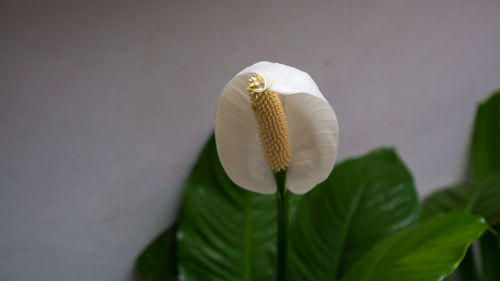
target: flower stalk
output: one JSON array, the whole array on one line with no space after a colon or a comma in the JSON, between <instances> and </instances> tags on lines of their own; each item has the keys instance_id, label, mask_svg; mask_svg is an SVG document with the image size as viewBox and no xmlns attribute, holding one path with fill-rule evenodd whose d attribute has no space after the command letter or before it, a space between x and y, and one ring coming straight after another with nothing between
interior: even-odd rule
<instances>
[{"instance_id":1,"label":"flower stalk","mask_svg":"<svg viewBox=\"0 0 500 281\"><path fill-rule=\"evenodd\" d=\"M282 170L274 174L277 187L276 199L277 207L277 276L276 281L285 281L286 279L287 244L288 213L288 195L287 190L285 185L286 181L286 170Z\"/></svg>"}]
</instances>

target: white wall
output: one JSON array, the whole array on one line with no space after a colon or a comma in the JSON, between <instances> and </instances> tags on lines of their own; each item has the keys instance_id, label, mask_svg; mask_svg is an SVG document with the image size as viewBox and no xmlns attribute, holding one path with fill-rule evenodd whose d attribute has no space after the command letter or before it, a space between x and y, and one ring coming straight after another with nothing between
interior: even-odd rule
<instances>
[{"instance_id":1,"label":"white wall","mask_svg":"<svg viewBox=\"0 0 500 281\"><path fill-rule=\"evenodd\" d=\"M183 2L153 1L66 1L0 2L0 279L12 281L28 280L75 281L102 280L131 280L133 261L141 249L176 216L182 184L199 150L212 129L216 102L223 85L243 67L263 59L280 62L301 68L312 75L337 112L341 128L340 158L361 154L380 145L395 146L414 174L421 196L440 186L460 181L464 170L470 130L476 103L489 95L500 83L500 1L412 0L340 0L336 1L271 1Z\"/></svg>"}]
</instances>

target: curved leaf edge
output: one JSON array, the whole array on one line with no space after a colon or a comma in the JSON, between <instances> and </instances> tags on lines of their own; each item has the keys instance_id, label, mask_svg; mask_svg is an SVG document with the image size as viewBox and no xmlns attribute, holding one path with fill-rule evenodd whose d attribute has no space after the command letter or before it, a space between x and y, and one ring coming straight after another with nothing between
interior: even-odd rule
<instances>
[{"instance_id":1,"label":"curved leaf edge","mask_svg":"<svg viewBox=\"0 0 500 281\"><path fill-rule=\"evenodd\" d=\"M380 255L386 254L384 253L388 251L383 249L384 246L398 243L398 240L402 240L405 235L411 235L412 231L416 231L421 228L431 224L436 221L459 215L475 219L475 223L482 226L482 229L464 244L459 256L444 272L435 279L425 281L441 281L452 274L459 266L472 242L476 241L483 235L485 231L491 228L483 217L471 215L470 213L464 210L456 210L446 214L439 214L430 219L424 221L415 226L403 229L391 236L380 242L363 256L343 277L340 281L349 281L353 280L360 281L375 281L375 279L369 279L366 274L362 275L365 278L360 278L352 279L353 274L355 276L357 272L366 272L365 268L360 268L363 263L364 263L372 257L380 259Z\"/></svg>"},{"instance_id":2,"label":"curved leaf edge","mask_svg":"<svg viewBox=\"0 0 500 281\"><path fill-rule=\"evenodd\" d=\"M150 243L136 259L136 267L143 280L148 281L172 281L178 276L177 259L177 243L176 239L177 229L177 222L176 222L165 230Z\"/></svg>"}]
</instances>

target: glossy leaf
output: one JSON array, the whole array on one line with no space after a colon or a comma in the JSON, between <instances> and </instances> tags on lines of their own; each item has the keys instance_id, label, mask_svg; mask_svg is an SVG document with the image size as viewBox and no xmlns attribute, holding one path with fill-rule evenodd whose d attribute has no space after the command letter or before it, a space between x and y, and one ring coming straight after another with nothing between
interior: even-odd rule
<instances>
[{"instance_id":1,"label":"glossy leaf","mask_svg":"<svg viewBox=\"0 0 500 281\"><path fill-rule=\"evenodd\" d=\"M179 221L178 238L179 279L187 281L192 280L198 281L223 280L274 280L275 271L276 241L276 224L275 197L258 194L241 189L230 181L219 162L213 136L203 150L187 182Z\"/></svg>"},{"instance_id":2,"label":"glossy leaf","mask_svg":"<svg viewBox=\"0 0 500 281\"><path fill-rule=\"evenodd\" d=\"M337 280L363 255L380 240L407 226L415 224L419 216L419 204L411 175L392 149L379 149L359 158L349 160L337 165L329 178L299 200L296 207L292 212L292 224L290 228L290 254L288 280Z\"/></svg>"},{"instance_id":3,"label":"glossy leaf","mask_svg":"<svg viewBox=\"0 0 500 281\"><path fill-rule=\"evenodd\" d=\"M177 275L177 270L176 247L177 249L176 236L177 226L174 224L153 241L141 254L138 258L136 264L142 278L146 281L172 281Z\"/></svg>"},{"instance_id":4,"label":"glossy leaf","mask_svg":"<svg viewBox=\"0 0 500 281\"><path fill-rule=\"evenodd\" d=\"M409 281L441 281L456 268L463 257L470 243L477 239L488 226L483 218L473 216L462 210L445 215L439 215L413 228L403 230L378 244L357 262L342 279L342 281L398 281L402 280Z\"/></svg>"},{"instance_id":5,"label":"glossy leaf","mask_svg":"<svg viewBox=\"0 0 500 281\"><path fill-rule=\"evenodd\" d=\"M487 221L490 225L500 225L500 177L492 177L492 178L474 183L456 186L444 189L434 193L425 199L423 206L423 217L428 218L440 213L446 213L454 210L461 209L466 210L473 214L485 217ZM480 245L482 260L484 279L486 281L500 280L500 270L498 269L500 258L500 250L498 244L498 238L490 233L486 233L480 240ZM464 260L459 269L461 277L460 280L471 281L477 279L477 272L472 253L468 253L468 260Z\"/></svg>"},{"instance_id":6,"label":"glossy leaf","mask_svg":"<svg viewBox=\"0 0 500 281\"><path fill-rule=\"evenodd\" d=\"M424 201L423 216L430 217L438 213L444 213L456 209L464 209L474 214L484 216L491 225L500 225L500 177L469 184L464 184L444 189L432 194ZM472 149L472 164L475 179L480 180L500 174L500 92L498 92L479 105L476 114L473 134ZM500 280L500 250L497 239L492 233L486 233L480 240L480 244L484 277L484 281ZM461 280L477 280L477 270L472 253L468 253L468 258L460 267Z\"/></svg>"},{"instance_id":7,"label":"glossy leaf","mask_svg":"<svg viewBox=\"0 0 500 281\"><path fill-rule=\"evenodd\" d=\"M478 180L486 178L493 175L500 175L500 91L479 105L476 114L473 137L472 152L474 171L475 178Z\"/></svg>"},{"instance_id":8,"label":"glossy leaf","mask_svg":"<svg viewBox=\"0 0 500 281\"><path fill-rule=\"evenodd\" d=\"M490 178L486 180L451 187L440 190L432 194L426 198L423 204L423 216L427 218L439 213L446 213L454 210L461 209L466 210L473 214L485 217L490 225L495 225L500 224L500 176Z\"/></svg>"}]
</instances>

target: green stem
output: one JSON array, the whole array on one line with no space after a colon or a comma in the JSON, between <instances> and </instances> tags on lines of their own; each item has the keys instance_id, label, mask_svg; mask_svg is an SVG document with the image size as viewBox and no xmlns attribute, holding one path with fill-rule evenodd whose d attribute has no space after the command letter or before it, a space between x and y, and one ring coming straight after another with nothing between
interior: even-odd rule
<instances>
[{"instance_id":1,"label":"green stem","mask_svg":"<svg viewBox=\"0 0 500 281\"><path fill-rule=\"evenodd\" d=\"M288 201L287 190L285 185L286 179L286 171L282 170L282 171L275 173L275 179L277 187L277 230L277 281L285 281L287 250L287 236L288 214Z\"/></svg>"},{"instance_id":2,"label":"green stem","mask_svg":"<svg viewBox=\"0 0 500 281\"><path fill-rule=\"evenodd\" d=\"M483 275L483 281L493 281L500 280L500 270L498 264L500 257L500 250L498 242L498 238L490 232L486 232L480 239L480 245L482 261ZM498 226L493 228L498 231Z\"/></svg>"},{"instance_id":3,"label":"green stem","mask_svg":"<svg viewBox=\"0 0 500 281\"><path fill-rule=\"evenodd\" d=\"M463 259L458 268L457 272L460 281L480 281L479 276L476 268L475 261L475 260L472 249L472 244L467 251Z\"/></svg>"}]
</instances>

